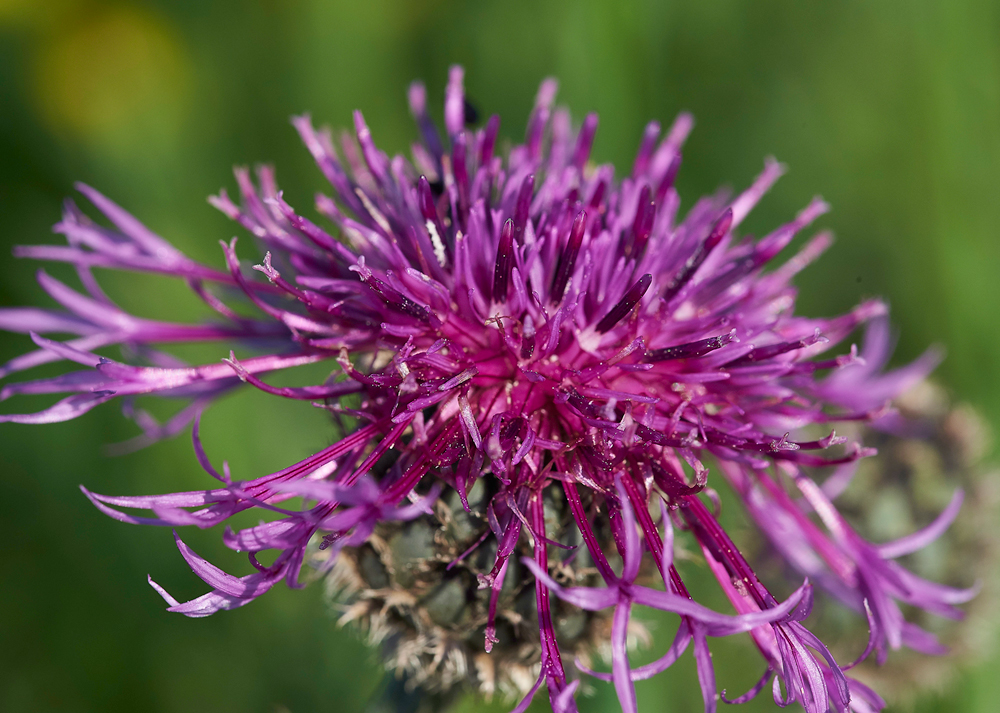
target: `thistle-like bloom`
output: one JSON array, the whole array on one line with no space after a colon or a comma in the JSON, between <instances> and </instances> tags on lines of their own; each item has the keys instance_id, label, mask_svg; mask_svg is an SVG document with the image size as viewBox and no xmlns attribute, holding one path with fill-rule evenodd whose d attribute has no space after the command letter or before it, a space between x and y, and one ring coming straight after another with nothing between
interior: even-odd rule
<instances>
[{"instance_id":1,"label":"thistle-like bloom","mask_svg":"<svg viewBox=\"0 0 1000 713\"><path fill-rule=\"evenodd\" d=\"M282 197L270 168L236 172L241 204L222 193L210 201L250 232L266 252L248 272L240 262L235 239L223 244L225 271L192 261L91 187L79 188L114 227L95 224L70 201L57 228L69 245L21 247L18 255L75 265L86 295L40 272L39 283L65 310L24 308L0 310L0 327L30 334L39 349L4 365L2 375L63 359L86 369L4 387L2 399L17 394L70 393L42 413L0 416L5 422L42 423L73 419L105 401L155 394L186 403L165 425L137 411L144 442L176 434L192 421L197 459L220 487L165 495L114 497L83 491L102 512L127 523L210 528L254 508L270 520L222 536L229 548L249 553L251 575L228 575L176 539L181 554L212 591L182 604L151 580L173 611L197 617L245 605L282 580L295 588L307 556L322 570L347 560L377 608L405 612L413 635L382 636L394 666L413 676L433 638L439 688L471 678L485 691L517 667L486 673L483 656L516 656L530 677L505 684L523 695L520 712L543 684L556 711L572 711L580 673L612 680L625 712L637 710L633 682L664 670L692 644L707 712L719 700L707 638L750 632L762 655L765 675L744 701L772 682L777 703L799 702L808 712L878 710L882 699L853 679L805 625L817 584L870 622L869 652L905 647L938 654L935 637L903 619L900 603L952 618L971 594L918 579L894 560L934 539L959 512L960 493L935 523L900 541L872 545L853 530L832 504L833 491L812 479L823 467L853 463L872 451L824 430L837 421L891 422L890 400L925 376L938 359L932 353L897 371L883 371L890 352L886 308L874 300L832 319L795 316L792 278L831 243L822 232L776 269L768 264L828 207L816 198L792 221L760 239L738 235L737 228L784 169L773 160L740 195L703 197L681 213L674 181L692 118L682 114L661 141L659 123L648 125L630 174L615 179L613 167L588 161L598 119L591 113L575 131L565 110L553 110L555 82L542 83L523 143L497 155L498 117L474 131L459 68L452 69L446 92L444 138L427 115L423 85L410 87L410 104L422 137L408 159L379 152L360 112L355 114L355 137L314 130L307 116L292 121L334 191L316 198L316 209L336 227L331 233L297 212ZM198 438L198 417L213 400L242 384L330 410L343 434L334 444L280 471L243 481L214 469ZM91 273L94 266L181 277L218 316L197 326L132 317L106 298ZM806 581L782 603L765 586L719 523L712 478L727 480L765 536ZM696 603L673 560L673 531L689 532L736 611L720 614ZM646 606L680 615L678 632L662 659L633 669L626 644L633 608ZM261 378L269 371L328 360L332 375L321 384L276 388ZM187 367L160 349L171 342L220 341L220 362ZM589 671L586 651L602 631L610 642L611 674ZM439 593L462 572L473 578L451 615ZM128 346L134 363L111 360L95 351L116 344ZM867 328L865 347L834 350L862 325ZM479 636L479 652L469 655L457 628ZM231 309L233 299L250 301L257 317ZM520 637L514 649L500 634L505 625ZM582 624L570 635L564 619L576 612ZM257 558L264 550L278 553L268 566ZM68 341L51 340L44 333L74 334ZM303 509L281 507L299 496Z\"/></svg>"}]
</instances>

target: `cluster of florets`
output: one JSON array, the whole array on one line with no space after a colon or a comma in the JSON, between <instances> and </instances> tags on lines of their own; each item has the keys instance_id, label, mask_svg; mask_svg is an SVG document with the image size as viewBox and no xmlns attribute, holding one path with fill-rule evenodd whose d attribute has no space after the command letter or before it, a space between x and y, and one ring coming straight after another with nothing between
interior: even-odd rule
<instances>
[{"instance_id":1,"label":"cluster of florets","mask_svg":"<svg viewBox=\"0 0 1000 713\"><path fill-rule=\"evenodd\" d=\"M765 675L744 701L772 680L777 703L800 702L809 712L879 709L882 699L852 678L806 626L816 584L869 620L869 654L903 646L937 654L937 640L902 617L900 603L954 618L970 593L919 580L893 560L932 541L958 513L960 496L930 526L903 540L875 546L860 538L807 471L856 461L871 452L823 430L832 422L892 420L887 403L933 368L935 355L884 374L890 343L883 303L867 302L839 318L809 319L795 315L792 278L830 244L822 232L783 265L768 271L767 265L828 206L816 198L792 221L758 240L735 231L783 170L775 161L732 201L723 195L701 198L680 215L674 181L692 119L682 114L661 141L659 123L648 125L630 174L616 180L612 167L589 162L598 117L589 114L575 130L566 111L553 108L555 82L542 83L523 143L497 155L498 117L471 129L460 69L453 68L445 94L445 138L427 116L424 86L413 84L408 98L422 136L409 159L379 151L360 112L339 146L305 116L292 120L335 193L317 196L316 208L338 228L331 233L297 213L284 199L269 168L260 169L257 183L239 169L240 206L222 193L211 202L247 229L267 250L254 275L242 267L234 240L223 245L228 270L219 271L191 260L94 189L79 188L114 226L95 225L70 202L58 227L69 245L19 248L19 255L75 265L87 295L40 273L41 286L67 310L5 309L0 326L30 334L40 349L6 364L3 375L62 358L88 368L56 377L8 385L1 394L71 393L40 414L2 416L3 420L38 424L73 418L108 400L156 393L188 402L164 425L142 416L143 442L178 433L193 420L196 457L221 486L207 491L117 498L84 491L99 509L122 522L208 528L251 508L275 519L222 536L227 546L248 553L252 574L235 577L206 562L177 538L180 553L212 591L182 604L151 580L172 611L198 617L245 605L281 581L297 587L306 555L318 547L327 566L366 545L381 527L429 516L447 495L455 512L471 511L467 495L480 483L481 521L450 565L491 552L478 577L484 651L497 644L498 602L516 564L532 598L536 657L519 712L544 684L555 711L572 711L580 672L612 681L625 711L637 710L633 681L664 670L692 645L707 711L715 710L718 697L707 638L749 632L763 656ZM198 439L197 418L211 401L244 383L280 397L314 402L333 412L344 436L315 454L276 473L239 482L213 468ZM129 316L106 297L92 276L94 266L182 277L218 316L200 326L160 322ZM715 517L708 458L776 549L808 579L782 603L769 592ZM554 598L576 610L607 612L612 671L607 675L567 663L553 619ZM673 530L689 530L736 613L717 613L695 602L673 561ZM662 659L633 669L626 644L631 614L637 605L677 613L680 628ZM336 365L329 379L318 385L275 387L261 379L263 373L325 359ZM159 350L164 344L222 340L227 358L213 364L186 367ZM129 364L100 356L95 349L128 344L141 361ZM868 326L865 347L825 356L863 324ZM235 288L260 311L258 319L243 316L226 303ZM567 518L557 534L547 525L545 499L555 499ZM52 341L41 333L73 333L70 341ZM257 557L264 550L278 553L266 567ZM279 506L299 496L302 510Z\"/></svg>"}]
</instances>

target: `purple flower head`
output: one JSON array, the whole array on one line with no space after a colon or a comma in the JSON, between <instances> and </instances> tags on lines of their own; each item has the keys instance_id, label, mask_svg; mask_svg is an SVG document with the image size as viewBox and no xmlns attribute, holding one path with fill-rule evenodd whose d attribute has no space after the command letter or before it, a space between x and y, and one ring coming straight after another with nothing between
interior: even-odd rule
<instances>
[{"instance_id":1,"label":"purple flower head","mask_svg":"<svg viewBox=\"0 0 1000 713\"><path fill-rule=\"evenodd\" d=\"M821 232L781 265L774 259L828 207L817 197L788 223L759 239L738 233L747 215L784 170L772 159L746 191L701 198L682 211L674 183L692 118L682 114L662 139L656 121L647 126L631 173L616 179L613 167L590 162L598 117L589 114L575 132L567 112L554 108L555 81L541 84L523 143L497 154L499 118L473 129L460 67L451 69L446 91L443 136L427 114L425 87L411 85L408 99L422 139L408 158L381 153L359 111L353 137L315 129L307 115L291 120L334 192L316 197L316 210L334 227L324 228L286 203L270 168L236 171L239 202L222 192L210 201L252 235L260 250L246 268L234 240L222 243L225 270L192 261L93 188L78 187L111 225L95 223L70 201L57 227L67 245L19 247L17 255L75 266L82 293L40 272L39 283L63 309L0 309L0 328L30 334L38 349L3 365L2 376L61 359L87 367L55 377L6 385L0 394L65 394L41 413L0 415L2 422L43 423L72 419L108 400L121 399L144 431L131 447L177 434L191 422L197 459L219 488L163 495L119 497L83 492L102 512L127 523L209 528L251 508L270 518L258 525L222 535L226 546L248 554L251 574L232 576L199 557L175 534L180 553L212 591L184 604L150 581L174 611L198 617L247 604L282 580L297 587L305 561L325 572L344 560L385 608L424 607L445 664L419 673L443 689L474 677L481 690L493 692L489 656L505 656L504 623L516 615L534 639L520 665L531 675L507 681L522 711L544 684L555 711L572 711L581 673L613 682L625 713L637 711L633 682L665 670L692 645L707 712L719 701L708 638L750 633L767 672L745 701L771 682L779 706L796 700L809 712L881 709L879 696L853 679L803 623L812 609L814 583L867 618L878 659L900 646L939 654L934 636L904 619L898 602L952 618L971 594L918 579L894 560L934 540L958 513L961 496L929 527L894 543L870 544L849 526L811 472L830 466L848 467L873 452L828 430L835 421L891 423L890 401L933 369L937 354L886 372L890 341L883 303L867 301L841 317L814 319L797 316L791 280L831 243ZM328 409L342 434L335 443L280 471L240 481L212 466L197 435L200 415L217 397L244 385ZM216 315L195 325L137 319L111 302L92 276L94 266L181 277ZM716 518L718 477L728 482L764 535L807 580L781 603L767 589ZM673 559L675 526L694 538L736 613L718 613L696 603ZM677 635L661 659L635 669L629 662L627 635L635 606L679 614ZM565 633L570 614L610 637L611 674L589 670L582 635ZM332 371L323 383L277 388L266 381L269 372L323 360ZM191 367L165 351L172 342L218 342L220 361ZM153 394L181 400L181 409L164 425L132 407L134 397ZM129 346L128 363L102 355L112 345ZM466 649L456 630L477 632L478 652ZM864 326L867 337L862 352L844 341ZM534 602L529 612L514 613L511 596ZM455 573L472 572L468 588ZM274 550L267 567L257 555ZM301 509L281 505L301 497Z\"/></svg>"}]
</instances>

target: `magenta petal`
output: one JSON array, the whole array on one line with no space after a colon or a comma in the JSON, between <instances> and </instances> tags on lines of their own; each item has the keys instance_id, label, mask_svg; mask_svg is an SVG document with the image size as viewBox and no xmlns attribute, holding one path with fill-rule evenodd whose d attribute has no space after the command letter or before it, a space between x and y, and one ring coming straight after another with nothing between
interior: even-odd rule
<instances>
[{"instance_id":1,"label":"magenta petal","mask_svg":"<svg viewBox=\"0 0 1000 713\"><path fill-rule=\"evenodd\" d=\"M638 537L635 515L627 494L621 483L621 479L619 475L616 479L616 489L618 494L622 517L623 541L623 564L622 581L627 582L633 582L638 574L642 552L642 546Z\"/></svg>"},{"instance_id":2,"label":"magenta petal","mask_svg":"<svg viewBox=\"0 0 1000 713\"><path fill-rule=\"evenodd\" d=\"M228 472L228 466L224 468L224 475L220 475L212 465L204 449L200 436L200 430L201 410L198 410L194 416L192 434L193 447L197 458L200 465L208 474L227 485L231 485L231 479Z\"/></svg>"},{"instance_id":3,"label":"magenta petal","mask_svg":"<svg viewBox=\"0 0 1000 713\"><path fill-rule=\"evenodd\" d=\"M153 506L152 511L162 523L174 526L194 526L204 529L218 524L232 514L230 508L224 507L220 510L218 509L206 508L198 511L192 512L178 508L159 506Z\"/></svg>"},{"instance_id":4,"label":"magenta petal","mask_svg":"<svg viewBox=\"0 0 1000 713\"><path fill-rule=\"evenodd\" d=\"M436 483L427 495L414 502L402 507L385 509L385 518L390 520L401 521L411 520L423 514L429 514L433 512L433 506L440 494L444 485L440 483Z\"/></svg>"},{"instance_id":5,"label":"magenta petal","mask_svg":"<svg viewBox=\"0 0 1000 713\"><path fill-rule=\"evenodd\" d=\"M25 333L67 333L81 335L91 334L98 329L93 324L76 316L52 310L37 308L0 308L0 329L10 332Z\"/></svg>"},{"instance_id":6,"label":"magenta petal","mask_svg":"<svg viewBox=\"0 0 1000 713\"><path fill-rule=\"evenodd\" d=\"M254 597L260 589L259 585L247 587L248 583L235 576L228 574L200 557L181 540L178 534L174 532L175 541L180 552L191 568L193 572L207 584L224 594L242 598Z\"/></svg>"},{"instance_id":7,"label":"magenta petal","mask_svg":"<svg viewBox=\"0 0 1000 713\"><path fill-rule=\"evenodd\" d=\"M147 581L162 598L167 602L170 607L176 607L180 605L178 601L174 598L161 586L154 581L151 577L147 575Z\"/></svg>"},{"instance_id":8,"label":"magenta petal","mask_svg":"<svg viewBox=\"0 0 1000 713\"><path fill-rule=\"evenodd\" d=\"M48 349L38 349L13 358L0 367L0 378L44 364L59 361L62 357ZM118 333L99 333L64 342L74 348L82 350L90 350L99 348L122 341L125 335ZM33 393L23 385L33 382L22 382L8 385L3 389L3 395L0 400L16 393ZM54 377L50 379L37 380L35 383L41 382L57 384L61 377ZM56 388L42 393L81 390L70 388L64 389ZM104 379L99 379L96 383L104 383Z\"/></svg>"},{"instance_id":9,"label":"magenta petal","mask_svg":"<svg viewBox=\"0 0 1000 713\"><path fill-rule=\"evenodd\" d=\"M782 666L780 680L784 682L788 699L800 702L808 713L826 713L829 707L829 694L823 669L806 646L814 646L815 638L811 636L808 642L802 639L803 632L809 633L800 624L792 623L785 625L778 625L776 640L781 659ZM834 692L847 694L846 680L839 668L834 668L835 684ZM775 679L773 686L776 701L781 706L779 694L779 679ZM838 713L846 713L846 707L837 707ZM824 646L820 643L825 656L829 655Z\"/></svg>"},{"instance_id":10,"label":"magenta petal","mask_svg":"<svg viewBox=\"0 0 1000 713\"><path fill-rule=\"evenodd\" d=\"M43 424L60 422L73 419L114 397L117 392L104 390L91 393L74 395L61 400L47 409L31 414L0 414L0 423L8 422L26 424Z\"/></svg>"},{"instance_id":11,"label":"magenta petal","mask_svg":"<svg viewBox=\"0 0 1000 713\"><path fill-rule=\"evenodd\" d=\"M153 518L134 516L124 513L106 505L97 495L90 492L81 484L80 488L88 499L102 512L110 517L119 521L131 524L163 525L172 527L175 523L159 518Z\"/></svg>"},{"instance_id":12,"label":"magenta petal","mask_svg":"<svg viewBox=\"0 0 1000 713\"><path fill-rule=\"evenodd\" d=\"M663 499L661 498L659 502L661 517L661 521L663 528L663 551L660 564L661 572L667 572L673 565L673 559L674 537L673 527Z\"/></svg>"},{"instance_id":13,"label":"magenta petal","mask_svg":"<svg viewBox=\"0 0 1000 713\"><path fill-rule=\"evenodd\" d=\"M632 674L634 680L643 680L651 677L670 667L684 652L692 639L688 618L682 618L676 635L668 651L660 658L649 664L633 669Z\"/></svg>"},{"instance_id":14,"label":"magenta petal","mask_svg":"<svg viewBox=\"0 0 1000 713\"><path fill-rule=\"evenodd\" d=\"M580 680L578 679L568 683L564 689L551 699L551 704L553 713L575 713L576 709L574 698L576 692L580 684Z\"/></svg>"},{"instance_id":15,"label":"magenta petal","mask_svg":"<svg viewBox=\"0 0 1000 713\"><path fill-rule=\"evenodd\" d=\"M363 507L356 507L341 511L323 520L319 523L321 529L332 532L345 532L356 526L363 521L376 515L376 512L370 511Z\"/></svg>"},{"instance_id":16,"label":"magenta petal","mask_svg":"<svg viewBox=\"0 0 1000 713\"><path fill-rule=\"evenodd\" d=\"M136 218L99 192L83 183L76 183L75 187L82 193L110 219L123 233L133 240L147 252L157 258L168 262L182 258L182 254L169 243L148 229Z\"/></svg>"},{"instance_id":17,"label":"magenta petal","mask_svg":"<svg viewBox=\"0 0 1000 713\"><path fill-rule=\"evenodd\" d=\"M677 661L687 648L692 639L688 619L682 617L680 626L670 647L662 657L650 663L630 670L632 681L648 679L667 669ZM587 667L578 660L574 663L578 670L585 674L610 683L613 679L611 674L595 671Z\"/></svg>"},{"instance_id":18,"label":"magenta petal","mask_svg":"<svg viewBox=\"0 0 1000 713\"><path fill-rule=\"evenodd\" d=\"M54 299L75 314L94 324L100 325L117 330L127 329L138 324L139 320L128 315L119 309L86 297L41 270L37 274L37 279L41 287Z\"/></svg>"},{"instance_id":19,"label":"magenta petal","mask_svg":"<svg viewBox=\"0 0 1000 713\"><path fill-rule=\"evenodd\" d=\"M717 613L685 597L639 586L632 586L631 593L635 603L693 618L705 627L706 632L714 636L724 636L747 631L762 625L782 620L797 607L805 594L809 585L805 583L783 603L773 608L753 613L733 616Z\"/></svg>"},{"instance_id":20,"label":"magenta petal","mask_svg":"<svg viewBox=\"0 0 1000 713\"><path fill-rule=\"evenodd\" d=\"M36 333L32 332L30 335L33 341L40 347L54 353L62 358L82 364L86 366L95 367L102 362L102 358L93 353L77 349L65 343L45 338Z\"/></svg>"},{"instance_id":21,"label":"magenta petal","mask_svg":"<svg viewBox=\"0 0 1000 713\"><path fill-rule=\"evenodd\" d=\"M697 665L698 676L705 706L705 713L715 713L717 705L716 700L716 684L713 664L706 637L696 625L693 635L694 645L694 655Z\"/></svg>"},{"instance_id":22,"label":"magenta petal","mask_svg":"<svg viewBox=\"0 0 1000 713\"><path fill-rule=\"evenodd\" d=\"M511 711L511 713L525 713L530 705L535 695L545 680L545 673L543 668L536 681L518 704Z\"/></svg>"},{"instance_id":23,"label":"magenta petal","mask_svg":"<svg viewBox=\"0 0 1000 713\"><path fill-rule=\"evenodd\" d=\"M272 487L276 490L302 496L318 502L343 502L349 505L354 505L373 502L377 489L371 496L365 497L352 496L352 488L338 483L324 480L298 480L277 483ZM361 480L359 484L363 483L371 481Z\"/></svg>"},{"instance_id":24,"label":"magenta petal","mask_svg":"<svg viewBox=\"0 0 1000 713\"><path fill-rule=\"evenodd\" d=\"M844 701L844 709L846 712L846 703L850 698L849 690L846 679L841 669L837 664L829 650L814 634L800 625L795 624L796 632L803 640L805 644L821 654L829 665L834 685L831 690L837 692L836 700Z\"/></svg>"},{"instance_id":25,"label":"magenta petal","mask_svg":"<svg viewBox=\"0 0 1000 713\"><path fill-rule=\"evenodd\" d=\"M961 489L957 489L948 505L938 516L934 521L925 527L911 534L890 542L873 546L877 553L884 559L896 558L916 551L923 548L940 537L948 528L957 516L960 510L964 497L964 493Z\"/></svg>"},{"instance_id":26,"label":"magenta petal","mask_svg":"<svg viewBox=\"0 0 1000 713\"><path fill-rule=\"evenodd\" d=\"M848 679L848 683L851 695L850 702L850 710L854 713L878 713L883 710L887 704L877 693L867 686L854 679ZM828 674L828 677L833 674Z\"/></svg>"},{"instance_id":27,"label":"magenta petal","mask_svg":"<svg viewBox=\"0 0 1000 713\"><path fill-rule=\"evenodd\" d=\"M619 601L619 594L617 588L612 587L602 588L578 587L564 588L556 583L547 573L541 571L533 559L525 557L521 561L532 573L539 580L561 599L582 609L593 611L598 611L614 605Z\"/></svg>"},{"instance_id":28,"label":"magenta petal","mask_svg":"<svg viewBox=\"0 0 1000 713\"><path fill-rule=\"evenodd\" d=\"M80 486L89 499L112 505L123 507L146 509L151 509L155 507L193 507L204 506L227 501L235 501L238 497L233 492L227 489L181 492L162 495L142 496L110 496L93 493Z\"/></svg>"},{"instance_id":29,"label":"magenta petal","mask_svg":"<svg viewBox=\"0 0 1000 713\"><path fill-rule=\"evenodd\" d=\"M902 642L909 648L930 655L944 655L948 652L948 648L940 643L936 636L909 622L904 622L902 629Z\"/></svg>"},{"instance_id":30,"label":"magenta petal","mask_svg":"<svg viewBox=\"0 0 1000 713\"><path fill-rule=\"evenodd\" d=\"M627 642L628 624L631 604L625 599L616 606L613 618L611 639L613 680L623 713L637 713L637 702L628 659Z\"/></svg>"},{"instance_id":31,"label":"magenta petal","mask_svg":"<svg viewBox=\"0 0 1000 713\"><path fill-rule=\"evenodd\" d=\"M229 595L219 592L211 592L195 599L167 608L170 612L183 614L188 617L197 618L208 616L223 610L229 610L241 607L251 602L254 599ZM268 590L275 583L266 581L263 575L249 575L262 584L256 588L256 597Z\"/></svg>"},{"instance_id":32,"label":"magenta petal","mask_svg":"<svg viewBox=\"0 0 1000 713\"><path fill-rule=\"evenodd\" d=\"M45 394L61 392L85 392L91 396L99 392L110 392L119 393L114 389L108 387L113 384L96 371L89 370L71 372L55 377L15 383L7 385L0 390L0 401L15 395L38 394ZM45 354L56 357L51 351L32 352L32 354Z\"/></svg>"},{"instance_id":33,"label":"magenta petal","mask_svg":"<svg viewBox=\"0 0 1000 713\"><path fill-rule=\"evenodd\" d=\"M223 541L226 546L233 550L256 552L267 549L285 549L302 543L311 529L308 523L300 519L289 518L260 524L250 528L242 529L236 532L229 530L223 535Z\"/></svg>"},{"instance_id":34,"label":"magenta petal","mask_svg":"<svg viewBox=\"0 0 1000 713\"><path fill-rule=\"evenodd\" d=\"M725 689L723 689L720 697L726 704L740 704L748 702L756 697L771 680L772 676L774 672L769 664L764 673L755 685L745 693L735 698L731 699L727 699Z\"/></svg>"}]
</instances>

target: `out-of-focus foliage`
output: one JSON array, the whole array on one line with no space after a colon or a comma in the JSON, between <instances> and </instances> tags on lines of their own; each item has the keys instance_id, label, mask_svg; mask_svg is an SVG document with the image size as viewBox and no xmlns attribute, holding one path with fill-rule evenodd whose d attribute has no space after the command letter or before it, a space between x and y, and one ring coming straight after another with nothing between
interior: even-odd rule
<instances>
[{"instance_id":1,"label":"out-of-focus foliage","mask_svg":"<svg viewBox=\"0 0 1000 713\"><path fill-rule=\"evenodd\" d=\"M403 151L415 137L404 98L409 80L424 78L438 107L449 63L465 64L468 93L483 114L502 114L501 135L520 136L540 78L560 77L560 100L580 116L593 109L602 117L593 155L627 169L646 120L692 110L698 119L678 182L682 197L748 182L771 153L792 167L750 220L749 231L763 231L790 217L818 192L835 207L823 223L837 231L838 243L801 278L803 313L834 314L876 293L889 298L900 333L899 359L911 358L931 342L949 348L938 377L997 421L1000 411L1000 334L991 321L1000 299L1000 198L1000 6L987 0L956 2L632 2L381 0L361 3L299 0L253 2L46 0L0 0L0 248L45 241L74 179L97 186L195 258L222 264L217 241L240 231L205 203L204 196L231 184L230 165L273 161L291 204L305 206L323 183L286 118L309 110L318 121L348 127L353 108L362 108L381 147ZM108 458L103 448L135 433L112 405L68 424L0 427L0 538L5 554L0 583L0 709L12 711L352 711L361 709L381 678L374 655L334 624L318 586L294 593L284 588L244 609L200 621L169 615L142 577L148 571L183 599L202 591L163 530L129 527L100 516L77 491L80 482L99 492L141 493L207 487L185 436L128 456ZM260 475L310 453L333 435L321 413L248 392L219 404L204 420L205 445L216 460L229 459L236 478ZM194 316L201 312L184 291L158 279L102 275L110 293L140 316ZM996 657L960 674L949 689L920 700L919 710L993 710L1000 691ZM688 656L669 675L639 687L641 710L687 711L700 705L692 662ZM34 264L7 259L0 282L0 305L47 303L33 281ZM742 669L744 648L719 646L719 683L739 693L761 673ZM241 566L214 538L189 534L190 542L215 561ZM617 710L613 692L599 684L583 711ZM28 339L2 336L2 360L27 349ZM766 693L747 711L773 708Z\"/></svg>"}]
</instances>

